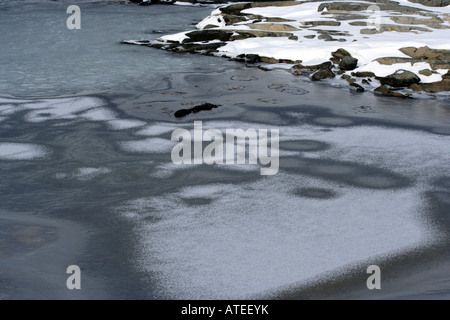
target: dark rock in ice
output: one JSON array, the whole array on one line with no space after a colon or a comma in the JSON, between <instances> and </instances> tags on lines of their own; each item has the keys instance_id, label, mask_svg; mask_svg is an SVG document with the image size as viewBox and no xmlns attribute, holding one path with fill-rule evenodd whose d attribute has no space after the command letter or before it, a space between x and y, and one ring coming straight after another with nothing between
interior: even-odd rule
<instances>
[{"instance_id":1,"label":"dark rock in ice","mask_svg":"<svg viewBox=\"0 0 450 320\"><path fill-rule=\"evenodd\" d=\"M380 81L382 85L388 85L394 87L407 87L413 84L415 84L420 82L420 78L414 73L406 70L402 69L398 70L394 73L385 77L380 78Z\"/></svg>"},{"instance_id":2,"label":"dark rock in ice","mask_svg":"<svg viewBox=\"0 0 450 320\"><path fill-rule=\"evenodd\" d=\"M365 90L362 86L354 82L350 84L350 91L355 92L364 92Z\"/></svg>"},{"instance_id":3,"label":"dark rock in ice","mask_svg":"<svg viewBox=\"0 0 450 320\"><path fill-rule=\"evenodd\" d=\"M201 111L208 111L218 107L218 106L213 104L207 103L199 105L189 109L181 109L175 112L174 115L176 118L184 117L192 113L197 113Z\"/></svg>"},{"instance_id":4,"label":"dark rock in ice","mask_svg":"<svg viewBox=\"0 0 450 320\"><path fill-rule=\"evenodd\" d=\"M327 69L321 69L317 71L311 76L311 80L316 81L324 79L330 79L335 77L335 75L331 70Z\"/></svg>"},{"instance_id":5,"label":"dark rock in ice","mask_svg":"<svg viewBox=\"0 0 450 320\"><path fill-rule=\"evenodd\" d=\"M354 70L357 66L358 59L354 58L350 56L344 56L339 63L339 68L342 70Z\"/></svg>"}]
</instances>

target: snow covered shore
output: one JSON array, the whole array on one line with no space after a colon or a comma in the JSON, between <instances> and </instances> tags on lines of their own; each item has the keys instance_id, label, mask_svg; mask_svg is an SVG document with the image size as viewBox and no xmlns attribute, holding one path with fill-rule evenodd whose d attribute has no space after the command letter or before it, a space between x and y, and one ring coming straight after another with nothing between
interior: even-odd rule
<instances>
[{"instance_id":1,"label":"snow covered shore","mask_svg":"<svg viewBox=\"0 0 450 320\"><path fill-rule=\"evenodd\" d=\"M352 2L332 1L289 1L241 3L223 6L215 10L205 19L196 25L197 29L161 37L157 42L141 41L124 41L124 43L145 45L178 52L185 52L217 55L242 61L251 64L268 64L283 63L291 65L293 73L310 76L312 80L333 79L337 76L348 82L351 89L357 92L368 90L384 95L406 97L416 97L421 95L449 97L450 86L450 7L429 7L405 0L389 1L375 1L365 0Z\"/></svg>"}]
</instances>

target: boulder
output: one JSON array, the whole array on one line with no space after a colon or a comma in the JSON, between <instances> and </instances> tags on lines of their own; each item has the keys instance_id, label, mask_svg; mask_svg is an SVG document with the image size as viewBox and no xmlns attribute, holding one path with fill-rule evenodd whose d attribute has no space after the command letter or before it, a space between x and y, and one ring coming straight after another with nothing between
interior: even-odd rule
<instances>
[{"instance_id":1,"label":"boulder","mask_svg":"<svg viewBox=\"0 0 450 320\"><path fill-rule=\"evenodd\" d=\"M208 30L204 30L192 31L186 34L189 38L183 40L183 43L196 42L210 41L214 40L227 41L230 39L233 34L234 33L229 31L223 30L216 30L206 29Z\"/></svg>"},{"instance_id":2,"label":"boulder","mask_svg":"<svg viewBox=\"0 0 450 320\"><path fill-rule=\"evenodd\" d=\"M394 87L407 87L413 84L418 83L420 82L420 78L414 73L406 70L402 69L398 70L394 73L385 77L380 78L380 81L382 85L388 85Z\"/></svg>"},{"instance_id":3,"label":"boulder","mask_svg":"<svg viewBox=\"0 0 450 320\"><path fill-rule=\"evenodd\" d=\"M444 7L445 6L450 5L450 0L408 0L409 2L418 3L419 3L426 6L440 7Z\"/></svg>"},{"instance_id":4,"label":"boulder","mask_svg":"<svg viewBox=\"0 0 450 320\"><path fill-rule=\"evenodd\" d=\"M340 60L344 57L349 56L351 57L350 53L344 49L342 48L341 48L337 50L336 51L331 53L333 57L339 60Z\"/></svg>"},{"instance_id":5,"label":"boulder","mask_svg":"<svg viewBox=\"0 0 450 320\"><path fill-rule=\"evenodd\" d=\"M354 70L357 66L358 59L354 58L350 56L344 56L339 63L339 68L342 70Z\"/></svg>"},{"instance_id":6,"label":"boulder","mask_svg":"<svg viewBox=\"0 0 450 320\"><path fill-rule=\"evenodd\" d=\"M321 69L317 71L311 76L311 80L316 81L324 79L330 79L335 77L335 75L331 70L327 69Z\"/></svg>"}]
</instances>

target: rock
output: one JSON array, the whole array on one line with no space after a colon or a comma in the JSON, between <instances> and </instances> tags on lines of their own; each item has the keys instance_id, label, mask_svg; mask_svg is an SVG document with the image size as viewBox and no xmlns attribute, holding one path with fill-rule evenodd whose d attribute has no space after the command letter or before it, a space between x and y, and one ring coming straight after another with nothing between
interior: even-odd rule
<instances>
[{"instance_id":1,"label":"rock","mask_svg":"<svg viewBox=\"0 0 450 320\"><path fill-rule=\"evenodd\" d=\"M298 65L293 66L293 69L308 69L311 71L317 71L322 69L322 70L326 69L331 71L333 65L330 61L326 61L326 62L316 65L313 65L305 66L301 64L296 64Z\"/></svg>"},{"instance_id":2,"label":"rock","mask_svg":"<svg viewBox=\"0 0 450 320\"><path fill-rule=\"evenodd\" d=\"M317 36L315 35L306 35L302 37L305 37L303 38L309 39L313 39Z\"/></svg>"},{"instance_id":3,"label":"rock","mask_svg":"<svg viewBox=\"0 0 450 320\"><path fill-rule=\"evenodd\" d=\"M342 24L338 21L328 21L322 20L320 21L309 21L303 22L304 25L313 26L339 26Z\"/></svg>"},{"instance_id":4,"label":"rock","mask_svg":"<svg viewBox=\"0 0 450 320\"><path fill-rule=\"evenodd\" d=\"M419 62L419 60L410 58L398 57L380 57L382 58L377 58L374 60L378 62L381 64L386 65L390 65L400 63L409 63L414 64L415 62Z\"/></svg>"},{"instance_id":5,"label":"rock","mask_svg":"<svg viewBox=\"0 0 450 320\"><path fill-rule=\"evenodd\" d=\"M232 25L239 22L243 22L248 20L249 19L244 16L240 16L228 14L222 14L222 16L224 20L226 25Z\"/></svg>"},{"instance_id":6,"label":"rock","mask_svg":"<svg viewBox=\"0 0 450 320\"><path fill-rule=\"evenodd\" d=\"M339 68L342 70L354 70L357 66L358 59L354 58L350 56L346 56L342 58L342 59L339 63Z\"/></svg>"},{"instance_id":7,"label":"rock","mask_svg":"<svg viewBox=\"0 0 450 320\"><path fill-rule=\"evenodd\" d=\"M424 70L420 70L419 73L420 74L427 76L431 76L433 73L434 72L428 69L422 69Z\"/></svg>"},{"instance_id":8,"label":"rock","mask_svg":"<svg viewBox=\"0 0 450 320\"><path fill-rule=\"evenodd\" d=\"M350 91L355 92L359 92L357 93L363 92L366 90L360 85L354 82L350 84Z\"/></svg>"},{"instance_id":9,"label":"rock","mask_svg":"<svg viewBox=\"0 0 450 320\"><path fill-rule=\"evenodd\" d=\"M331 53L333 57L339 60L340 60L344 57L348 56L351 57L351 56L349 52L342 48L341 48L337 50L336 51Z\"/></svg>"},{"instance_id":10,"label":"rock","mask_svg":"<svg viewBox=\"0 0 450 320\"><path fill-rule=\"evenodd\" d=\"M446 91L450 91L450 77L444 79L440 81L429 83L424 83L414 84L409 87L411 89L415 91L425 91L433 93Z\"/></svg>"},{"instance_id":11,"label":"rock","mask_svg":"<svg viewBox=\"0 0 450 320\"><path fill-rule=\"evenodd\" d=\"M382 85L389 85L393 87L407 87L415 83L419 83L420 79L417 75L412 72L405 70L402 69L398 70L394 73L385 77L380 78L380 81Z\"/></svg>"},{"instance_id":12,"label":"rock","mask_svg":"<svg viewBox=\"0 0 450 320\"><path fill-rule=\"evenodd\" d=\"M311 80L316 81L324 79L330 79L335 77L335 75L331 70L327 69L321 69L317 71L311 76Z\"/></svg>"},{"instance_id":13,"label":"rock","mask_svg":"<svg viewBox=\"0 0 450 320\"><path fill-rule=\"evenodd\" d=\"M341 79L347 80L351 78L349 75L345 74L344 73L341 77Z\"/></svg>"},{"instance_id":14,"label":"rock","mask_svg":"<svg viewBox=\"0 0 450 320\"><path fill-rule=\"evenodd\" d=\"M293 31L298 31L300 30L290 25L275 23L256 23L258 24L252 23L254 24L247 24L248 27L252 29L262 30L267 31L272 31L277 32L282 31L286 32Z\"/></svg>"},{"instance_id":15,"label":"rock","mask_svg":"<svg viewBox=\"0 0 450 320\"><path fill-rule=\"evenodd\" d=\"M372 72L362 71L364 72L351 72L352 76L359 77L367 78L370 77L375 77L375 74Z\"/></svg>"},{"instance_id":16,"label":"rock","mask_svg":"<svg viewBox=\"0 0 450 320\"><path fill-rule=\"evenodd\" d=\"M196 42L210 41L215 40L226 41L230 40L230 39L233 34L234 33L229 31L223 30L214 30L206 29L208 30L204 30L192 31L186 34L189 38L183 40L183 43Z\"/></svg>"},{"instance_id":17,"label":"rock","mask_svg":"<svg viewBox=\"0 0 450 320\"><path fill-rule=\"evenodd\" d=\"M402 93L389 90L389 89L387 86L383 85L374 90L374 94L375 93L379 95L396 97L407 98L411 96L403 94Z\"/></svg>"},{"instance_id":18,"label":"rock","mask_svg":"<svg viewBox=\"0 0 450 320\"><path fill-rule=\"evenodd\" d=\"M233 35L230 40L241 40L249 38L260 37L286 37L288 38L294 35L292 33L284 32L265 31L263 30L235 30Z\"/></svg>"},{"instance_id":19,"label":"rock","mask_svg":"<svg viewBox=\"0 0 450 320\"><path fill-rule=\"evenodd\" d=\"M401 52L415 59L428 60L428 59L433 60L450 60L450 51L446 50L430 49L429 47L425 46L423 47L418 48L412 47L406 47L399 49Z\"/></svg>"},{"instance_id":20,"label":"rock","mask_svg":"<svg viewBox=\"0 0 450 320\"><path fill-rule=\"evenodd\" d=\"M218 106L213 104L207 103L204 104L195 106L195 107L188 109L181 109L175 112L174 115L174 116L178 118L180 117L184 117L190 114L191 113L197 113L201 111L207 110L212 110L213 108L217 108Z\"/></svg>"},{"instance_id":21,"label":"rock","mask_svg":"<svg viewBox=\"0 0 450 320\"><path fill-rule=\"evenodd\" d=\"M328 34L322 34L318 36L318 39L327 41L331 41L336 40L333 37Z\"/></svg>"}]
</instances>

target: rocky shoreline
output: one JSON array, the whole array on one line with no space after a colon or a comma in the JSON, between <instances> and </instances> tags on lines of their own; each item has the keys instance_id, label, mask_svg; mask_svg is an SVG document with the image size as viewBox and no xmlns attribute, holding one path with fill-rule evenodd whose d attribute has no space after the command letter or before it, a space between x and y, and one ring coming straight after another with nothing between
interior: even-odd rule
<instances>
[{"instance_id":1,"label":"rocky shoreline","mask_svg":"<svg viewBox=\"0 0 450 320\"><path fill-rule=\"evenodd\" d=\"M295 75L307 76L313 81L339 78L347 82L348 88L354 92L370 91L380 95L406 98L427 97L450 99L450 48L430 48L424 40L428 33L440 32L441 38L450 33L450 15L437 9L429 10L389 0L366 0L358 2L326 1L293 1L257 2L230 4L220 7L196 26L197 30L188 31L180 34L165 36L155 41L143 40L126 40L124 44L142 45L180 53L194 53L221 56L269 70L273 64L287 64ZM389 40L390 52L398 52L398 55L385 56L383 50L364 56L368 49L374 51L379 41L380 45L387 36ZM312 59L307 55L303 57L301 51L311 47L321 54L321 63L308 63ZM277 49L274 40L281 41L280 52L267 49L267 54L252 52L253 47ZM402 41L406 44L413 43L426 45L401 46ZM438 5L437 1L424 1L430 4ZM288 49L283 57L283 46ZM244 46L248 41L253 41L250 45ZM440 5L446 5L446 1L441 1ZM399 35L403 41L395 40ZM310 19L315 14L317 19Z\"/></svg>"}]
</instances>

